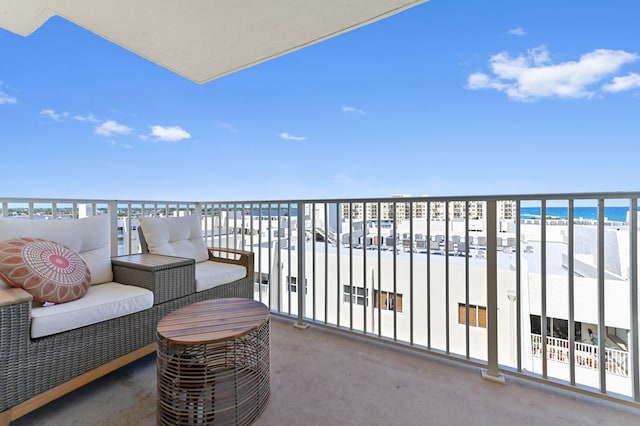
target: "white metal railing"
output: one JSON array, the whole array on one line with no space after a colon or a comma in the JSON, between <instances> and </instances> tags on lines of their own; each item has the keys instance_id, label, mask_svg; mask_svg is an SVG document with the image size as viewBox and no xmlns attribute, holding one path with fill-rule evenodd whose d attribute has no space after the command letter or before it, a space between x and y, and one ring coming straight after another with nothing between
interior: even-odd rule
<instances>
[{"instance_id":1,"label":"white metal railing","mask_svg":"<svg viewBox=\"0 0 640 426\"><path fill-rule=\"evenodd\" d=\"M618 349L605 347L605 368L607 372L625 377L629 377L629 353ZM574 346L576 361L576 366L595 370L599 369L598 364L599 359L598 354L598 346L582 342L574 342ZM547 337L547 359L567 364L570 362L569 347L569 340L553 337ZM532 356L539 358L541 357L542 335L531 334Z\"/></svg>"},{"instance_id":2,"label":"white metal railing","mask_svg":"<svg viewBox=\"0 0 640 426\"><path fill-rule=\"evenodd\" d=\"M638 357L637 203L640 193L592 193L451 197L423 197L319 200L215 201L185 202L180 201L17 199L0 198L1 215L59 219L94 214L111 214L113 255L138 253L137 218L141 216L170 216L197 213L202 217L203 229L208 245L243 248L255 252L256 299L266 303L274 313L295 318L300 326L311 322L482 367L489 378L499 379L504 373L539 379L574 390L640 405L640 387ZM570 342L592 330L598 344L587 347L566 344L548 335L546 330L563 326ZM605 346L608 327L621 335L629 351L617 351ZM608 365L586 381L575 369L587 366ZM629 212L623 219L610 217L614 206L621 206ZM550 362L567 364L568 373L560 378ZM540 371L532 373L532 356L539 356ZM537 341L531 328L536 317L541 331ZM595 214L585 218L584 208Z\"/></svg>"}]
</instances>

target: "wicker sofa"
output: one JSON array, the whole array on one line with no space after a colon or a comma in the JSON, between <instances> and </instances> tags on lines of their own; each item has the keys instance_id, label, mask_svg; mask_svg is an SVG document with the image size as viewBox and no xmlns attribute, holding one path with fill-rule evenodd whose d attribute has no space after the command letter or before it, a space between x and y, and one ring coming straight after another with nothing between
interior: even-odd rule
<instances>
[{"instance_id":1,"label":"wicker sofa","mask_svg":"<svg viewBox=\"0 0 640 426\"><path fill-rule=\"evenodd\" d=\"M222 260L226 264L234 263L245 268L245 277L228 282L219 282L214 286L198 291L196 287L195 260L187 257L142 254L110 258L110 222L105 215L81 219L48 221L0 218L0 242L19 237L34 237L55 241L78 253L91 272L91 283L86 294L78 300L52 305L34 303L33 296L23 289L10 287L0 281L0 425L5 425L31 411L81 386L155 350L156 326L159 320L168 313L180 307L204 300L223 297L253 297L253 254L248 252L226 250ZM207 256L216 264L219 250L207 249ZM113 308L101 305L113 299L117 299ZM129 313L119 314L123 306Z\"/></svg>"}]
</instances>

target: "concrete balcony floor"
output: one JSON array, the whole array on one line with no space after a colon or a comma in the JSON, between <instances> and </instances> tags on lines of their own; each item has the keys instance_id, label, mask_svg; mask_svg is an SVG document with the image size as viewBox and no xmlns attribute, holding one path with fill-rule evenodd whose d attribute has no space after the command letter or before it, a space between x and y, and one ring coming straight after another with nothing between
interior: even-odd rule
<instances>
[{"instance_id":1,"label":"concrete balcony floor","mask_svg":"<svg viewBox=\"0 0 640 426\"><path fill-rule=\"evenodd\" d=\"M559 424L592 425L637 425L640 421L640 409L554 388L516 378L507 377L507 385L482 380L478 369L375 344L315 327L304 330L295 329L290 321L273 317L271 328L271 396L267 408L255 424L261 426L286 425L523 425ZM156 374L155 355L150 355L16 420L12 425L156 425Z\"/></svg>"}]
</instances>

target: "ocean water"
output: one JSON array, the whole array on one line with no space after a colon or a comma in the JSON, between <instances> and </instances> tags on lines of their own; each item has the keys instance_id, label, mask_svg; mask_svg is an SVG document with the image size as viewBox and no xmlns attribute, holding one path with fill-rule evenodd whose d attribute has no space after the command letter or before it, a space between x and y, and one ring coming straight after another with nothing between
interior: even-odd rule
<instances>
[{"instance_id":1,"label":"ocean water","mask_svg":"<svg viewBox=\"0 0 640 426\"><path fill-rule=\"evenodd\" d=\"M607 221L616 222L626 222L629 207L613 206L605 207L605 217ZM574 219L597 220L597 207L574 207ZM546 216L561 219L568 219L568 207L547 207L546 212ZM541 209L538 207L521 207L521 217L524 219L539 219L541 214ZM293 208L289 211L283 207L280 211L280 215L284 217L288 215L297 216L297 209ZM278 209L263 209L261 212L262 216L278 216ZM255 217L259 215L259 210L253 210L252 213Z\"/></svg>"},{"instance_id":2,"label":"ocean water","mask_svg":"<svg viewBox=\"0 0 640 426\"><path fill-rule=\"evenodd\" d=\"M617 206L615 207L605 207L604 214L606 220L616 222L626 222L629 209L629 207L623 207ZM598 220L598 208L594 206L592 207L574 207L574 219ZM561 219L568 219L568 207L547 207L546 212L546 216ZM535 219L539 219L541 214L541 209L538 207L523 207L521 210L521 217L524 219L530 218Z\"/></svg>"},{"instance_id":3,"label":"ocean water","mask_svg":"<svg viewBox=\"0 0 640 426\"><path fill-rule=\"evenodd\" d=\"M607 221L616 222L626 222L629 207L613 206L605 207L605 217ZM597 207L592 206L588 207L574 207L574 219L597 220ZM568 219L568 207L547 207L546 212L547 217L551 217L559 219ZM541 209L538 207L521 207L521 217L524 219L539 219L541 214ZM253 209L250 214L257 216L260 214L264 217L271 216L278 216L278 208L262 209L263 210ZM289 215L293 216L297 216L297 209L293 207L289 210L282 208L280 210L280 215L284 217Z\"/></svg>"}]
</instances>

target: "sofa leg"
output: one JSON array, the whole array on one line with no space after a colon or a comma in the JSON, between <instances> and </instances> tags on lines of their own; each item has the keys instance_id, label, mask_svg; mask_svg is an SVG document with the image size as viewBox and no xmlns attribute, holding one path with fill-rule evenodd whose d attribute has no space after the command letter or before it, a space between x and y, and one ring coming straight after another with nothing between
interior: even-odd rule
<instances>
[{"instance_id":1,"label":"sofa leg","mask_svg":"<svg viewBox=\"0 0 640 426\"><path fill-rule=\"evenodd\" d=\"M8 426L10 422L11 418L11 409L8 410L0 413L0 426Z\"/></svg>"}]
</instances>

